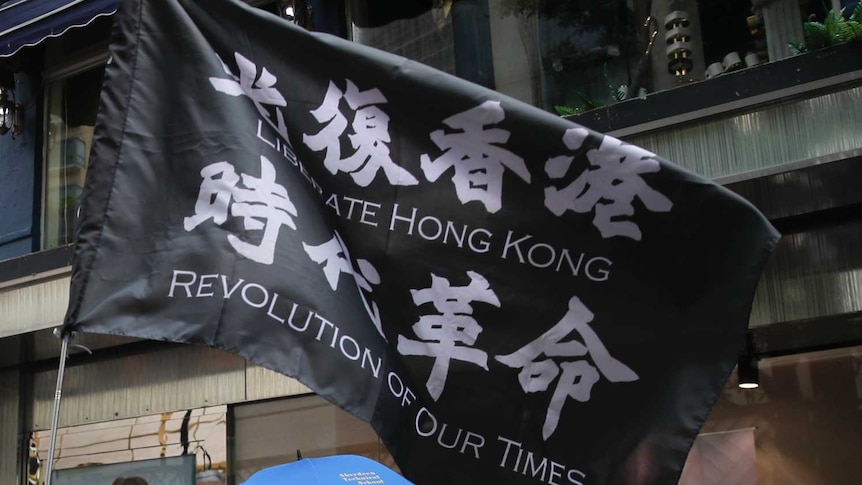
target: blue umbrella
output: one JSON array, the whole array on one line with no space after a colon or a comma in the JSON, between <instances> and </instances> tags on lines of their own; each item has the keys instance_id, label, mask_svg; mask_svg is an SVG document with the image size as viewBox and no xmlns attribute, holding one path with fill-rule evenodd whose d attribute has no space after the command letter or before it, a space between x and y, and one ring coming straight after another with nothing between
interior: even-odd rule
<instances>
[{"instance_id":1,"label":"blue umbrella","mask_svg":"<svg viewBox=\"0 0 862 485\"><path fill-rule=\"evenodd\" d=\"M319 458L306 458L290 463L275 466L261 470L254 474L241 485L414 485L409 481L380 463L364 457L355 455L336 455Z\"/></svg>"}]
</instances>

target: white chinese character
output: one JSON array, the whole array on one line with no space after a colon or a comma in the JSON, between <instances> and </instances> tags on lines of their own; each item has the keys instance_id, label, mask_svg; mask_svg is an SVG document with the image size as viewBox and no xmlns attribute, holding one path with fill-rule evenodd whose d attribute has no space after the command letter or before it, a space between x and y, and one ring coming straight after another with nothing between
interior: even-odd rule
<instances>
[{"instance_id":1,"label":"white chinese character","mask_svg":"<svg viewBox=\"0 0 862 485\"><path fill-rule=\"evenodd\" d=\"M349 173L357 185L364 187L368 186L382 169L391 185L415 185L419 182L413 175L392 161L388 144L391 140L388 130L390 117L376 105L386 103L386 99L378 89L372 89L360 92L353 82L346 80L347 90L343 93L333 82L329 83L328 89L321 106L310 112L319 123L329 123L316 134L312 135L305 134L302 138L309 148L315 151L326 151L324 165L333 175L340 171ZM355 113L351 124L352 134L347 135L354 152L346 158L341 158L341 139L349 123L339 108L342 98Z\"/></svg>"},{"instance_id":2,"label":"white chinese character","mask_svg":"<svg viewBox=\"0 0 862 485\"><path fill-rule=\"evenodd\" d=\"M535 340L512 354L494 357L500 362L512 368L520 368L519 381L524 391L530 393L546 391L555 378L562 372L552 396L543 427L543 436L546 441L555 431L566 398L571 397L580 402L587 402L590 398L592 386L600 379L599 370L609 382L629 382L639 380L638 375L628 367L611 356L597 335L588 324L595 316L576 296L569 300L569 310L557 324ZM592 366L586 359L568 359L558 364L553 358L585 357L588 353L596 366ZM575 340L562 341L574 331L581 336L582 342Z\"/></svg>"},{"instance_id":3,"label":"white chinese character","mask_svg":"<svg viewBox=\"0 0 862 485\"><path fill-rule=\"evenodd\" d=\"M461 132L447 133L443 130L434 131L430 136L437 146L446 151L433 161L427 154L420 155L421 168L429 181L434 182L451 167L454 167L453 180L459 200L464 204L470 201L480 201L489 213L496 213L501 207L503 175L506 167L525 181L530 183L531 177L523 159L498 145L506 143L511 135L508 131L498 128L484 129L486 125L500 123L506 117L498 101L486 101L481 105L445 119L442 123Z\"/></svg>"},{"instance_id":4,"label":"white chinese character","mask_svg":"<svg viewBox=\"0 0 862 485\"><path fill-rule=\"evenodd\" d=\"M379 314L378 306L365 295L373 291L371 284L379 285L381 281L379 274L372 264L363 258L355 261L360 272L355 271L353 264L346 246L337 231L331 240L316 246L303 243L303 248L311 260L323 266L323 271L330 286L333 291L337 290L340 276L343 273L353 276L365 308L368 315L380 335L385 339Z\"/></svg>"},{"instance_id":5,"label":"white chinese character","mask_svg":"<svg viewBox=\"0 0 862 485\"><path fill-rule=\"evenodd\" d=\"M246 96L251 99L264 121L279 133L287 145L287 150L291 158L295 158L282 111L276 107L275 112L277 120L273 121L272 117L265 105L280 107L286 107L287 103L283 95L274 87L277 81L276 77L263 67L258 77L257 66L251 61L239 53L235 53L235 58L239 71L239 75L235 75L225 63L219 58L225 73L229 75L231 79L226 79L211 77L209 79L213 87L218 91L231 96Z\"/></svg>"},{"instance_id":6,"label":"white chinese character","mask_svg":"<svg viewBox=\"0 0 862 485\"><path fill-rule=\"evenodd\" d=\"M473 312L470 302L484 302L500 308L500 303L496 295L489 287L488 281L480 274L468 270L471 281L468 286L452 287L447 279L432 274L432 284L430 288L410 291L417 306L431 302L440 315L423 315L413 327L414 332L422 341L412 340L399 335L397 349L403 355L414 355L435 357L435 361L426 386L432 398L437 401L443 391L451 359L474 363L487 371L487 353L471 347L483 329L471 316Z\"/></svg>"},{"instance_id":7,"label":"white chinese character","mask_svg":"<svg viewBox=\"0 0 862 485\"><path fill-rule=\"evenodd\" d=\"M647 209L654 212L666 212L671 210L672 202L662 194L648 186L639 175L646 173L658 172L661 167L654 154L633 145L625 144L614 138L605 135L599 148L588 150L586 155L594 169L586 169L566 188L547 187L545 191L545 206L558 216L569 210L579 213L588 213L595 210L593 222L603 237L624 236L640 241L642 235L638 225L628 220L620 220L621 216L632 216L635 210L632 204L634 198L638 197ZM559 156L548 160L545 168L548 175L553 179L563 179L571 168L574 156ZM584 128L574 128L566 131L563 137L564 144L572 151L578 150L589 133Z\"/></svg>"},{"instance_id":8,"label":"white chinese character","mask_svg":"<svg viewBox=\"0 0 862 485\"><path fill-rule=\"evenodd\" d=\"M232 234L227 236L229 243L242 256L263 264L273 264L275 247L281 225L296 229L292 217L297 215L295 207L289 199L286 189L275 182L275 170L271 162L261 155L261 174L260 178L242 173L241 178L244 188L237 185L240 180L232 165L226 162L217 162L204 167L200 173L203 178L193 216L184 218L184 229L189 232L207 220L212 219L215 224L220 225L226 221L229 211L231 216L242 218L244 229L254 231L264 231L259 245L255 245L244 241Z\"/></svg>"}]
</instances>

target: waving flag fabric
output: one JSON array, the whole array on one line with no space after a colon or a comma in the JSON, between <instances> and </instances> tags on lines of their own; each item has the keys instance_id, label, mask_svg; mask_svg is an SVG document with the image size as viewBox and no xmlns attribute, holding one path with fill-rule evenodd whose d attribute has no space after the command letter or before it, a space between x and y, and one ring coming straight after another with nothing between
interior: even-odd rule
<instances>
[{"instance_id":1,"label":"waving flag fabric","mask_svg":"<svg viewBox=\"0 0 862 485\"><path fill-rule=\"evenodd\" d=\"M82 208L66 331L96 332L211 346L234 352L257 364L297 378L320 395L374 425L407 478L418 484L675 484L689 448L743 346L754 288L778 235L750 203L641 149L419 64L336 38L313 34L233 0L124 0L117 15Z\"/></svg>"}]
</instances>

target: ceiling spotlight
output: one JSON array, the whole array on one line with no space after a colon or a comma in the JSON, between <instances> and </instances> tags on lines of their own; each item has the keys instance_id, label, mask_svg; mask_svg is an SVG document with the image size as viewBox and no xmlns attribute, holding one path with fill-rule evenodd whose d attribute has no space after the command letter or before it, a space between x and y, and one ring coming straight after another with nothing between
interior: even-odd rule
<instances>
[{"instance_id":1,"label":"ceiling spotlight","mask_svg":"<svg viewBox=\"0 0 862 485\"><path fill-rule=\"evenodd\" d=\"M738 383L738 387L742 389L755 389L759 387L759 370L757 357L752 353L747 351L739 357L737 369Z\"/></svg>"}]
</instances>

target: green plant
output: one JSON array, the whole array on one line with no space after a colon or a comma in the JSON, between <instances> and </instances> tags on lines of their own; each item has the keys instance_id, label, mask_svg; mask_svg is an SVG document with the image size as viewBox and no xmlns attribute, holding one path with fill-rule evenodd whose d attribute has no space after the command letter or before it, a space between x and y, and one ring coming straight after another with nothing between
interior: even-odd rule
<instances>
[{"instance_id":1,"label":"green plant","mask_svg":"<svg viewBox=\"0 0 862 485\"><path fill-rule=\"evenodd\" d=\"M862 38L862 3L856 5L856 7L849 19L845 19L843 8L839 11L833 9L827 15L823 23L812 21L804 23L803 28L804 44L789 43L789 47L794 54L801 53Z\"/></svg>"},{"instance_id":2,"label":"green plant","mask_svg":"<svg viewBox=\"0 0 862 485\"><path fill-rule=\"evenodd\" d=\"M555 105L554 108L559 116L569 116L579 114L584 110L578 107L574 108L572 107L559 105Z\"/></svg>"},{"instance_id":3,"label":"green plant","mask_svg":"<svg viewBox=\"0 0 862 485\"><path fill-rule=\"evenodd\" d=\"M602 106L601 104L597 103L583 92L576 90L575 94L579 99L581 103L581 106L575 107L560 105L554 105L554 108L558 115L563 116L567 116L579 114L583 112L592 110Z\"/></svg>"},{"instance_id":4,"label":"green plant","mask_svg":"<svg viewBox=\"0 0 862 485\"><path fill-rule=\"evenodd\" d=\"M573 107L561 105L554 105L554 108L558 115L563 116L569 116L577 114L604 106L603 104L598 103L581 91L576 90L575 94L581 102L581 106L577 107ZM607 70L607 62L603 67L603 72L612 102L620 102L626 100L627 86L626 84L614 86L609 77Z\"/></svg>"}]
</instances>

